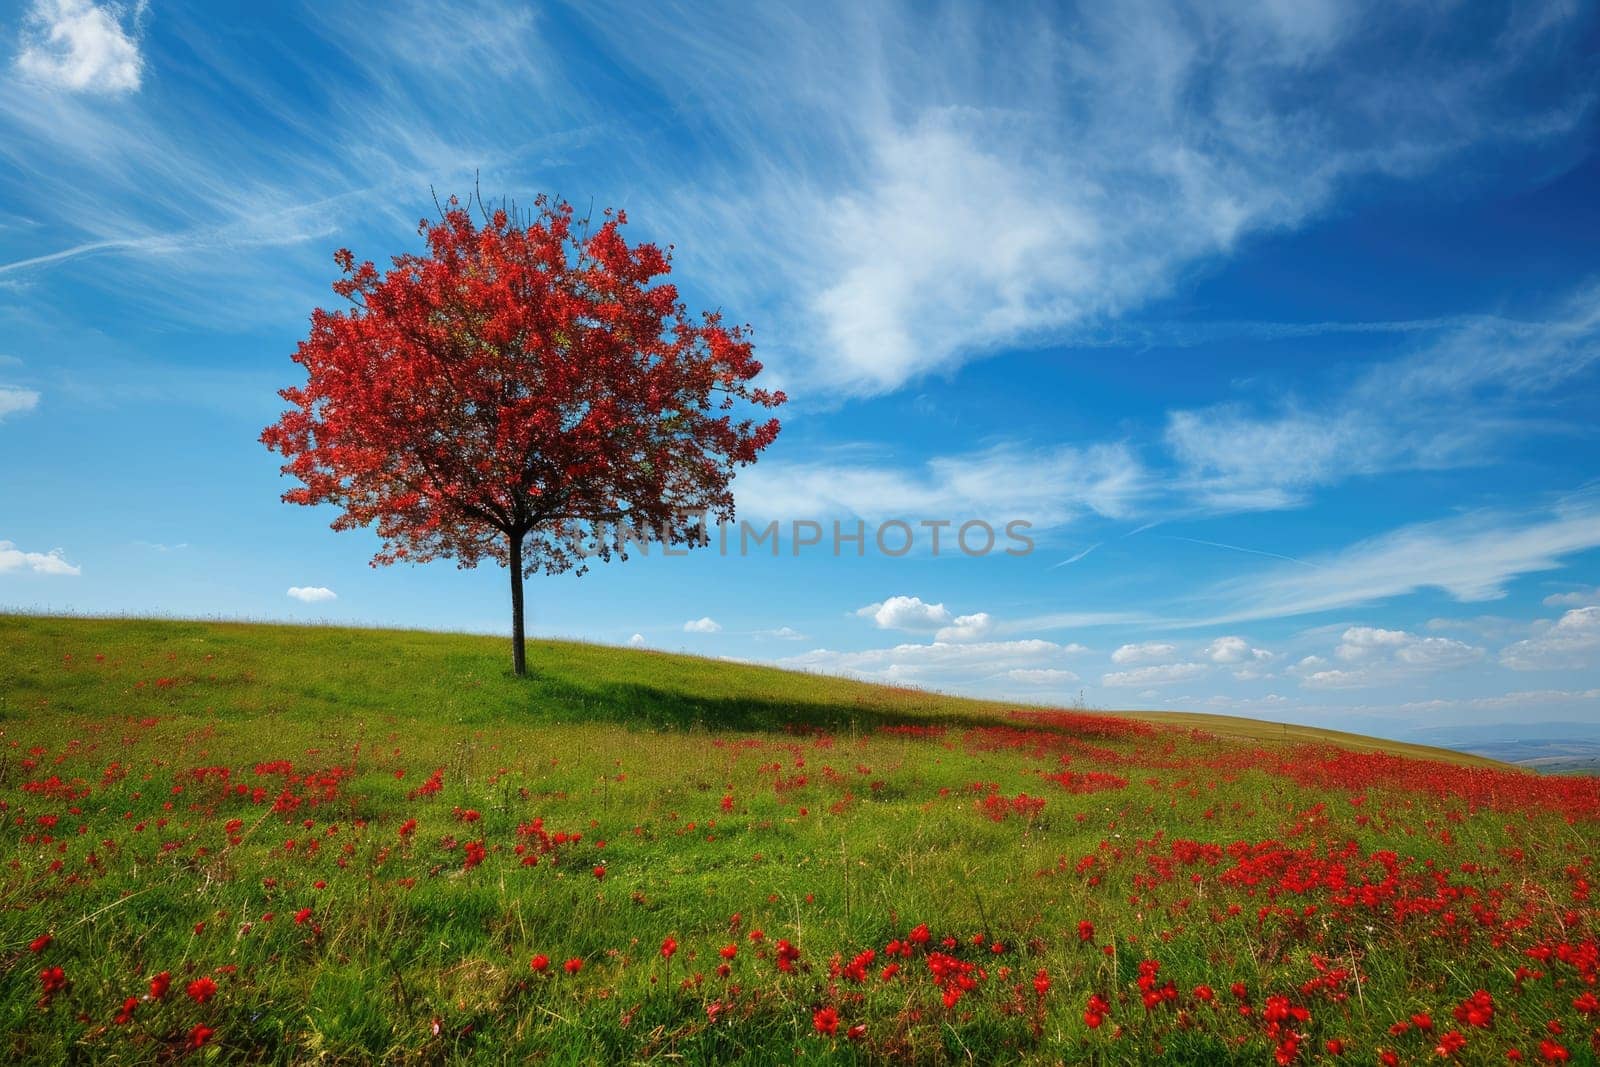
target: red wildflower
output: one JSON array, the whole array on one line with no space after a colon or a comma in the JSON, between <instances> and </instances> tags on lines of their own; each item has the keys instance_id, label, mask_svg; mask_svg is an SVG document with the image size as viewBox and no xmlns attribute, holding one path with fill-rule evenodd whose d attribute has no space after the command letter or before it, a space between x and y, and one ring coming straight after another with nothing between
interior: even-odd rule
<instances>
[{"instance_id":1,"label":"red wildflower","mask_svg":"<svg viewBox=\"0 0 1600 1067\"><path fill-rule=\"evenodd\" d=\"M204 976L188 983L186 990L187 995L197 1003L204 1004L214 997L217 991L216 983L209 977Z\"/></svg>"},{"instance_id":2,"label":"red wildflower","mask_svg":"<svg viewBox=\"0 0 1600 1067\"><path fill-rule=\"evenodd\" d=\"M660 953L663 959L669 960L676 952L678 947L678 943L673 937L669 936L663 940L660 949Z\"/></svg>"},{"instance_id":3,"label":"red wildflower","mask_svg":"<svg viewBox=\"0 0 1600 1067\"><path fill-rule=\"evenodd\" d=\"M794 971L794 963L801 955L800 951L787 940L781 939L777 943L777 965L780 971L789 972Z\"/></svg>"},{"instance_id":4,"label":"red wildflower","mask_svg":"<svg viewBox=\"0 0 1600 1067\"><path fill-rule=\"evenodd\" d=\"M38 973L44 995L48 998L62 991L68 983L67 979L63 970L59 965L45 969Z\"/></svg>"},{"instance_id":5,"label":"red wildflower","mask_svg":"<svg viewBox=\"0 0 1600 1067\"><path fill-rule=\"evenodd\" d=\"M835 1036L838 1026L838 1015L836 1009L830 1005L816 1011L813 1016L813 1025L816 1032L829 1036Z\"/></svg>"},{"instance_id":6,"label":"red wildflower","mask_svg":"<svg viewBox=\"0 0 1600 1067\"><path fill-rule=\"evenodd\" d=\"M1570 1053L1563 1045L1550 1038L1543 1038L1540 1043L1540 1057L1547 1062L1566 1062L1570 1060Z\"/></svg>"},{"instance_id":7,"label":"red wildflower","mask_svg":"<svg viewBox=\"0 0 1600 1067\"><path fill-rule=\"evenodd\" d=\"M150 980L149 996L155 1000L162 1000L168 992L171 982L171 974L164 970Z\"/></svg>"},{"instance_id":8,"label":"red wildflower","mask_svg":"<svg viewBox=\"0 0 1600 1067\"><path fill-rule=\"evenodd\" d=\"M1088 920L1081 920L1078 924L1078 936L1081 943L1086 943L1093 942L1095 935L1095 928L1093 923Z\"/></svg>"},{"instance_id":9,"label":"red wildflower","mask_svg":"<svg viewBox=\"0 0 1600 1067\"><path fill-rule=\"evenodd\" d=\"M1450 1030L1442 1035L1435 1050L1440 1057L1454 1057L1467 1043L1465 1036L1459 1030Z\"/></svg>"},{"instance_id":10,"label":"red wildflower","mask_svg":"<svg viewBox=\"0 0 1600 1067\"><path fill-rule=\"evenodd\" d=\"M303 925L312 917L313 911L311 907L302 907L295 915L294 920L297 925Z\"/></svg>"},{"instance_id":11,"label":"red wildflower","mask_svg":"<svg viewBox=\"0 0 1600 1067\"><path fill-rule=\"evenodd\" d=\"M583 966L583 959L574 957L576 958L570 958L565 962L564 967L565 971L569 974L576 974L580 972Z\"/></svg>"},{"instance_id":12,"label":"red wildflower","mask_svg":"<svg viewBox=\"0 0 1600 1067\"><path fill-rule=\"evenodd\" d=\"M594 877L598 880L604 880L606 873L606 868L602 865L596 865L592 872Z\"/></svg>"},{"instance_id":13,"label":"red wildflower","mask_svg":"<svg viewBox=\"0 0 1600 1067\"><path fill-rule=\"evenodd\" d=\"M1035 990L1036 996L1043 997L1048 991L1051 985L1051 982L1047 971L1043 969L1039 969L1036 973L1033 980L1033 985Z\"/></svg>"},{"instance_id":14,"label":"red wildflower","mask_svg":"<svg viewBox=\"0 0 1600 1067\"><path fill-rule=\"evenodd\" d=\"M723 959L730 960L736 957L738 951L738 947L736 943L730 943L719 950L719 954Z\"/></svg>"},{"instance_id":15,"label":"red wildflower","mask_svg":"<svg viewBox=\"0 0 1600 1067\"><path fill-rule=\"evenodd\" d=\"M532 970L539 973L543 973L548 969L550 962L549 956L542 954L536 954L529 963Z\"/></svg>"},{"instance_id":16,"label":"red wildflower","mask_svg":"<svg viewBox=\"0 0 1600 1067\"><path fill-rule=\"evenodd\" d=\"M32 941L29 946L31 952L36 953L40 953L50 945L53 940L53 935L46 933L41 935Z\"/></svg>"},{"instance_id":17,"label":"red wildflower","mask_svg":"<svg viewBox=\"0 0 1600 1067\"><path fill-rule=\"evenodd\" d=\"M409 818L399 827L398 834L402 837L407 837L414 833L417 827L417 820L414 818Z\"/></svg>"},{"instance_id":18,"label":"red wildflower","mask_svg":"<svg viewBox=\"0 0 1600 1067\"><path fill-rule=\"evenodd\" d=\"M189 1043L192 1048L198 1049L202 1047L213 1037L215 1030L203 1024L197 1024L191 1031L189 1037Z\"/></svg>"},{"instance_id":19,"label":"red wildflower","mask_svg":"<svg viewBox=\"0 0 1600 1067\"><path fill-rule=\"evenodd\" d=\"M137 997L128 997L123 1003L120 1010L113 1021L118 1025L125 1025L130 1023L139 1002Z\"/></svg>"}]
</instances>

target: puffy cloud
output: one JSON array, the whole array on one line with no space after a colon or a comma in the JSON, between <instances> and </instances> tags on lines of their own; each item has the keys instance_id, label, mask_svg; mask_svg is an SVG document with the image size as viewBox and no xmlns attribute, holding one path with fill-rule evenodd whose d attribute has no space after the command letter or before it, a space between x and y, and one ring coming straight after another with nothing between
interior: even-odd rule
<instances>
[{"instance_id":1,"label":"puffy cloud","mask_svg":"<svg viewBox=\"0 0 1600 1067\"><path fill-rule=\"evenodd\" d=\"M788 626L781 626L774 629L755 631L756 638L794 641L806 639L806 635Z\"/></svg>"},{"instance_id":2,"label":"puffy cloud","mask_svg":"<svg viewBox=\"0 0 1600 1067\"><path fill-rule=\"evenodd\" d=\"M29 412L37 407L41 397L37 391L13 386L0 385L0 420L4 420L7 416Z\"/></svg>"},{"instance_id":3,"label":"puffy cloud","mask_svg":"<svg viewBox=\"0 0 1600 1067\"><path fill-rule=\"evenodd\" d=\"M934 604L925 603L919 597L898 595L858 609L855 613L858 617L872 618L879 629L895 629L911 631L928 631L935 630L951 622L951 615L942 603Z\"/></svg>"},{"instance_id":4,"label":"puffy cloud","mask_svg":"<svg viewBox=\"0 0 1600 1067\"><path fill-rule=\"evenodd\" d=\"M64 576L78 576L81 572L81 567L67 562L62 549L53 549L45 553L20 550L13 542L0 540L0 573L24 570L43 575Z\"/></svg>"},{"instance_id":5,"label":"puffy cloud","mask_svg":"<svg viewBox=\"0 0 1600 1067\"><path fill-rule=\"evenodd\" d=\"M300 587L290 587L287 591L287 596L306 603L315 603L331 601L337 599L337 594L328 587Z\"/></svg>"},{"instance_id":6,"label":"puffy cloud","mask_svg":"<svg viewBox=\"0 0 1600 1067\"><path fill-rule=\"evenodd\" d=\"M987 612L956 616L950 625L940 628L934 638L939 641L960 642L977 640L987 636L994 626L991 617Z\"/></svg>"},{"instance_id":7,"label":"puffy cloud","mask_svg":"<svg viewBox=\"0 0 1600 1067\"><path fill-rule=\"evenodd\" d=\"M1600 660L1600 606L1588 606L1567 611L1553 624L1546 623L1539 634L1506 647L1500 654L1500 662L1511 669L1520 671L1584 668Z\"/></svg>"},{"instance_id":8,"label":"puffy cloud","mask_svg":"<svg viewBox=\"0 0 1600 1067\"><path fill-rule=\"evenodd\" d=\"M1109 688L1134 688L1159 686L1194 680L1207 674L1211 668L1205 663L1181 662L1140 667L1125 671L1112 672L1102 675L1101 685Z\"/></svg>"},{"instance_id":9,"label":"puffy cloud","mask_svg":"<svg viewBox=\"0 0 1600 1067\"><path fill-rule=\"evenodd\" d=\"M16 68L26 79L42 85L77 92L117 94L138 90L144 65L139 46L137 24L145 6L142 0L130 11L119 3L93 3L88 0L36 0L24 21Z\"/></svg>"},{"instance_id":10,"label":"puffy cloud","mask_svg":"<svg viewBox=\"0 0 1600 1067\"><path fill-rule=\"evenodd\" d=\"M1156 641L1124 644L1111 653L1111 662L1120 665L1127 665L1157 661L1168 659L1176 653L1177 649L1174 644Z\"/></svg>"},{"instance_id":11,"label":"puffy cloud","mask_svg":"<svg viewBox=\"0 0 1600 1067\"><path fill-rule=\"evenodd\" d=\"M708 634L720 632L723 627L712 618L708 616L685 622L682 629L687 633Z\"/></svg>"},{"instance_id":12,"label":"puffy cloud","mask_svg":"<svg viewBox=\"0 0 1600 1067\"><path fill-rule=\"evenodd\" d=\"M1214 640L1203 650L1203 654L1214 663L1221 665L1232 665L1266 661L1271 659L1271 653L1266 650L1252 647L1244 638L1237 636L1223 636Z\"/></svg>"},{"instance_id":13,"label":"puffy cloud","mask_svg":"<svg viewBox=\"0 0 1600 1067\"><path fill-rule=\"evenodd\" d=\"M1333 653L1340 666L1320 656L1307 656L1289 669L1289 673L1299 678L1303 687L1322 689L1362 688L1402 682L1429 673L1466 666L1484 659L1484 649L1451 638L1422 636L1405 631L1355 625L1344 630Z\"/></svg>"},{"instance_id":14,"label":"puffy cloud","mask_svg":"<svg viewBox=\"0 0 1600 1067\"><path fill-rule=\"evenodd\" d=\"M635 648L644 648L644 634L635 634L628 639L628 643Z\"/></svg>"}]
</instances>

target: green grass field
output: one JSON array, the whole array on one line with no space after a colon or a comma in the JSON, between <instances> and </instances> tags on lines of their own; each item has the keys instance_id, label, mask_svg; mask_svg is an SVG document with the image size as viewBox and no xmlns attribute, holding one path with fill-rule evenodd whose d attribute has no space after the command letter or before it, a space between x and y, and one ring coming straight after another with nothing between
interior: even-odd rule
<instances>
[{"instance_id":1,"label":"green grass field","mask_svg":"<svg viewBox=\"0 0 1600 1067\"><path fill-rule=\"evenodd\" d=\"M532 678L511 678L503 640L455 635L209 623L0 617L0 797L7 825L0 888L0 1052L10 1061L140 1063L182 1058L291 1062L1246 1062L1506 1062L1508 1055L1593 1062L1600 1037L1593 863L1600 834L1600 779L1536 777L1474 757L1274 724L1195 715L1056 713L694 658L565 643L531 643Z\"/></svg>"}]
</instances>

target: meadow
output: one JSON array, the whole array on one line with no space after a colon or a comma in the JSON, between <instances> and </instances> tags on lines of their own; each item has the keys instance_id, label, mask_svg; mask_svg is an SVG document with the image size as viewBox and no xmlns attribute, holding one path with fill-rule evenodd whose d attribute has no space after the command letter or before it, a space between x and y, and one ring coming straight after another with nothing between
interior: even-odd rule
<instances>
[{"instance_id":1,"label":"meadow","mask_svg":"<svg viewBox=\"0 0 1600 1067\"><path fill-rule=\"evenodd\" d=\"M0 616L0 1056L9 1062L651 1062L1416 1063L1595 1062L1600 1056L1600 916L1593 891L1600 840L1600 778L1536 776L1473 757L1241 720L1024 708L658 653L539 641L529 645L530 678L511 678L503 640L455 635L211 623Z\"/></svg>"}]
</instances>

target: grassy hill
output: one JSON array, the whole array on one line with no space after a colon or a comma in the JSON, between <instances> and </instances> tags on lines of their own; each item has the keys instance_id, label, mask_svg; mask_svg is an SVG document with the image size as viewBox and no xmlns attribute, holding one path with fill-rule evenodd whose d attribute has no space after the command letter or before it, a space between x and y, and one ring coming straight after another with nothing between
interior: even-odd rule
<instances>
[{"instance_id":1,"label":"grassy hill","mask_svg":"<svg viewBox=\"0 0 1600 1067\"><path fill-rule=\"evenodd\" d=\"M1156 713L1109 715L1027 708L688 657L546 641L529 647L534 678L510 678L501 640L420 632L0 616L0 796L7 834L0 880L0 1048L12 1060L517 1061L1272 1061L1504 1062L1508 1054L1594 1056L1597 916L1589 890L1600 829L1600 779L1534 777L1474 756L1245 719Z\"/></svg>"}]
</instances>

